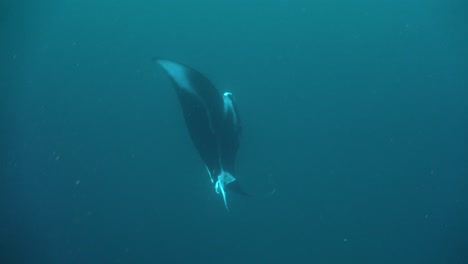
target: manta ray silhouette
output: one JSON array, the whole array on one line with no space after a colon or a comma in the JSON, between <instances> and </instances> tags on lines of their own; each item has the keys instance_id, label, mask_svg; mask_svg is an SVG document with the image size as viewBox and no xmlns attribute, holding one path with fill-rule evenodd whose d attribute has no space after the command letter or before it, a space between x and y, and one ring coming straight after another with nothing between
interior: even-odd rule
<instances>
[{"instance_id":1,"label":"manta ray silhouette","mask_svg":"<svg viewBox=\"0 0 468 264\"><path fill-rule=\"evenodd\" d=\"M235 176L235 161L240 143L240 139L242 132L242 128L237 105L231 92L220 93L210 80L197 70L181 63L166 59L153 58L153 61L159 64L169 77L172 82L177 94L191 139L201 158L205 165L216 192L222 195L226 209L229 210L226 197L226 192L231 192L246 196L252 196L243 190Z\"/></svg>"}]
</instances>

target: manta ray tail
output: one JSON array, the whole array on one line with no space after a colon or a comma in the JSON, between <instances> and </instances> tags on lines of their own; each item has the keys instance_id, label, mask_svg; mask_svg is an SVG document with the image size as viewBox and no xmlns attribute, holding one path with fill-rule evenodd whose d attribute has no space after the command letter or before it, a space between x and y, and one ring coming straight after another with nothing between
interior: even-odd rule
<instances>
[{"instance_id":1,"label":"manta ray tail","mask_svg":"<svg viewBox=\"0 0 468 264\"><path fill-rule=\"evenodd\" d=\"M217 181L215 185L216 192L222 194L226 209L229 210L227 203L226 195L226 191L240 195L248 197L266 198L271 196L276 193L276 188L274 188L270 191L266 193L259 195L254 195L245 191L237 179L228 172L223 171L219 176Z\"/></svg>"},{"instance_id":2,"label":"manta ray tail","mask_svg":"<svg viewBox=\"0 0 468 264\"><path fill-rule=\"evenodd\" d=\"M254 196L250 194L245 191L237 180L230 183L226 186L226 189L231 192L244 196L251 197L253 197Z\"/></svg>"}]
</instances>

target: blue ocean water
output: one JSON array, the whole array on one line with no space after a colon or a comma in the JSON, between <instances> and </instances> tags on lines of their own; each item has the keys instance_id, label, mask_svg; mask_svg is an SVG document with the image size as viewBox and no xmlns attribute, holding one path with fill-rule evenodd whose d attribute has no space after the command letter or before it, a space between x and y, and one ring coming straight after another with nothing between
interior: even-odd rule
<instances>
[{"instance_id":1,"label":"blue ocean water","mask_svg":"<svg viewBox=\"0 0 468 264\"><path fill-rule=\"evenodd\" d=\"M463 0L333 1L276 0L204 1L94 1L86 0L10 1L0 2L0 263L406 263L468 263L468 4ZM250 191L261 193L277 187L276 195L263 199L250 199L233 195L228 196L231 212L226 211L190 141L176 96L168 78L150 59L154 56L161 56L189 64L209 76L221 91L232 91L236 97L243 123L244 133L237 163L237 176Z\"/></svg>"}]
</instances>

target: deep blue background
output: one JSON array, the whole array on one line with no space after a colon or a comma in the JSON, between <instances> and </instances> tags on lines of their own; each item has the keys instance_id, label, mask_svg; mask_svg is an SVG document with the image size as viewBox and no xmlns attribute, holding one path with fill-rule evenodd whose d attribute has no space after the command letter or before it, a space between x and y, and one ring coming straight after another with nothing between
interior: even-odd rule
<instances>
[{"instance_id":1,"label":"deep blue background","mask_svg":"<svg viewBox=\"0 0 468 264\"><path fill-rule=\"evenodd\" d=\"M402 263L468 263L468 5L463 0L357 1L331 0L196 1L184 0L162 1L59 0L53 1L1 1L0 6L0 263ZM269 199L249 199L229 195L231 214L225 211L221 197L216 195L203 166L189 139L176 96L167 77L150 60L155 55L174 59L191 65L208 75L220 89L232 91L236 96L244 124L245 133L238 158L238 176L250 191L263 192L276 185L278 193Z\"/></svg>"}]
</instances>

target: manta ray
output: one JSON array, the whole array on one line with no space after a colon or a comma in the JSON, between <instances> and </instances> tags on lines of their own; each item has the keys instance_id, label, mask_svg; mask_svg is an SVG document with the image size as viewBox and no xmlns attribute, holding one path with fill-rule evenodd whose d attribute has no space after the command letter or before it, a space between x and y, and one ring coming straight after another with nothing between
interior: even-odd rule
<instances>
[{"instance_id":1,"label":"manta ray","mask_svg":"<svg viewBox=\"0 0 468 264\"><path fill-rule=\"evenodd\" d=\"M191 140L203 162L216 192L222 196L226 209L229 210L226 195L227 192L231 192L246 196L252 196L244 191L235 176L235 163L242 133L242 127L238 109L236 102L232 93L228 92L221 93L206 76L190 66L167 59L152 58L164 71L169 77L174 87L183 112L185 121Z\"/></svg>"}]
</instances>

